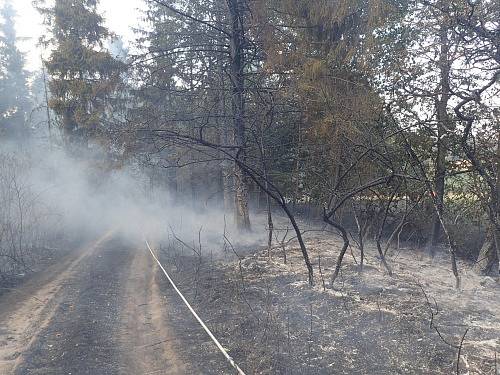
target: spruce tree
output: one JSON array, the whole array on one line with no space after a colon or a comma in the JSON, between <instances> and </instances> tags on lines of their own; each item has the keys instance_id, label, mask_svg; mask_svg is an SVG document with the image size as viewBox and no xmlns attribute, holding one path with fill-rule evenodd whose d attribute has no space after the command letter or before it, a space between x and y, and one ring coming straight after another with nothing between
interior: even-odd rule
<instances>
[{"instance_id":1,"label":"spruce tree","mask_svg":"<svg viewBox=\"0 0 500 375\"><path fill-rule=\"evenodd\" d=\"M112 56L104 47L104 41L112 36L103 24L103 17L97 13L98 0L56 0L52 7L38 6L52 32L52 39L48 42L55 46L46 63L47 70L51 78L49 86L51 94L50 106L57 116L67 144L87 146L90 139L96 139L105 132L105 119L110 102L114 97L121 82L121 75L125 69L125 64Z\"/></svg>"}]
</instances>

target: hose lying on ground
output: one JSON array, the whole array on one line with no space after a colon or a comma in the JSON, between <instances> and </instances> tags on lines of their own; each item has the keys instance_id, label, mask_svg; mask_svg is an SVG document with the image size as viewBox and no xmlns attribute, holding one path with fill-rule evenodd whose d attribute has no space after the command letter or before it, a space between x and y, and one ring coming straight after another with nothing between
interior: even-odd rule
<instances>
[{"instance_id":1,"label":"hose lying on ground","mask_svg":"<svg viewBox=\"0 0 500 375\"><path fill-rule=\"evenodd\" d=\"M239 375L246 375L235 362L231 356L227 352L205 324L194 310L186 299L177 287L160 262L154 253L147 240L146 241L146 245L152 256L159 266L163 272L174 289L181 298L184 303L212 340L228 361L233 368L237 371Z\"/></svg>"}]
</instances>

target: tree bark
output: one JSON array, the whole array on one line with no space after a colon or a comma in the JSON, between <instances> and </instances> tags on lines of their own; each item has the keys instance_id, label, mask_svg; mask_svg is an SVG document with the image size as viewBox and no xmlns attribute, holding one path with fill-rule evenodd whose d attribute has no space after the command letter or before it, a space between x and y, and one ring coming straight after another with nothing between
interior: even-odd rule
<instances>
[{"instance_id":1,"label":"tree bark","mask_svg":"<svg viewBox=\"0 0 500 375\"><path fill-rule=\"evenodd\" d=\"M343 245L339 254L337 260L334 272L332 275L330 285L332 287L340 272L341 267L343 259L347 250L349 246L349 237L346 229L342 225L338 223L330 217L325 213L324 216L324 221L329 224L340 232L343 241Z\"/></svg>"},{"instance_id":2,"label":"tree bark","mask_svg":"<svg viewBox=\"0 0 500 375\"><path fill-rule=\"evenodd\" d=\"M497 197L497 199L492 199L489 205L490 227L488 231L486 239L480 251L476 262L475 269L479 274L486 275L498 276L500 272L500 237L500 233L498 229L498 216L499 207L498 207L500 187L500 133L497 133L497 140L496 159L495 168L495 189L491 190L491 194Z\"/></svg>"},{"instance_id":3,"label":"tree bark","mask_svg":"<svg viewBox=\"0 0 500 375\"><path fill-rule=\"evenodd\" d=\"M454 275L456 283L456 288L459 289L461 281L458 271L456 251L456 245L450 233L446 224L443 216L439 210L436 198L432 193L432 184L430 180L427 176L422 162L417 155L406 138L404 138L405 146L409 155L416 163L422 175L423 181L425 183L427 190L431 195L433 207L438 218L445 236L448 242L449 246L449 251L453 275Z\"/></svg>"},{"instance_id":4,"label":"tree bark","mask_svg":"<svg viewBox=\"0 0 500 375\"><path fill-rule=\"evenodd\" d=\"M492 226L488 232L487 238L486 238L480 251L474 268L479 274L484 275L498 275L499 271L499 262L497 248L499 237L497 232L493 226Z\"/></svg>"},{"instance_id":5,"label":"tree bark","mask_svg":"<svg viewBox=\"0 0 500 375\"><path fill-rule=\"evenodd\" d=\"M236 158L245 164L245 119L244 78L244 41L245 37L242 11L239 0L229 0L227 1L231 26L230 55L231 60L230 69L230 73L232 89L232 103L234 135L235 145L239 148ZM241 230L250 230L248 184L245 173L237 162L235 164L235 210L237 227Z\"/></svg>"},{"instance_id":6,"label":"tree bark","mask_svg":"<svg viewBox=\"0 0 500 375\"><path fill-rule=\"evenodd\" d=\"M230 144L231 140L231 130L227 118L227 107L225 91L226 87L226 80L223 61L223 57L219 55L217 57L217 76L218 88L216 96L218 112L220 116L215 119L217 128L222 130L219 134L219 142L222 138L222 144L226 146ZM234 204L235 200L233 184L233 169L231 163L224 158L224 154L220 152L221 159L223 159L221 166L221 183L222 197L224 212L227 213L234 211ZM215 16L219 24L221 22L219 13Z\"/></svg>"},{"instance_id":7,"label":"tree bark","mask_svg":"<svg viewBox=\"0 0 500 375\"><path fill-rule=\"evenodd\" d=\"M437 140L436 144L437 148L435 163L434 191L437 207L441 216L443 214L444 204L447 150L445 142L446 129L449 124L449 116L447 111L448 103L450 96L450 86L449 79L450 71L448 29L448 26L441 26L439 32L440 48L439 63L440 75L439 96L436 100L437 130ZM434 215L428 246L432 258L435 254L435 250L441 235L441 224L438 215Z\"/></svg>"}]
</instances>

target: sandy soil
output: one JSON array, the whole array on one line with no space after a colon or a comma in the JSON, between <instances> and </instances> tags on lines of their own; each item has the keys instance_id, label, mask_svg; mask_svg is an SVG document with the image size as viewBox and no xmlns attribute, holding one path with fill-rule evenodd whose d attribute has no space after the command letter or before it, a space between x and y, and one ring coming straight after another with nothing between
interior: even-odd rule
<instances>
[{"instance_id":1,"label":"sandy soil","mask_svg":"<svg viewBox=\"0 0 500 375\"><path fill-rule=\"evenodd\" d=\"M187 370L186 364L178 358L176 351L177 342L174 337L170 334L166 319L166 311L168 307L168 303L164 295L161 295L156 281L158 267L147 252L136 252L129 271L129 278L126 286L125 299L125 307L123 317L123 328L121 334L121 346L125 348L127 368L126 374L185 374Z\"/></svg>"},{"instance_id":2,"label":"sandy soil","mask_svg":"<svg viewBox=\"0 0 500 375\"><path fill-rule=\"evenodd\" d=\"M28 280L28 282L4 294L0 298L0 373L5 374L14 372L16 368L22 361L22 356L35 341L38 333L48 324L60 302L59 293L64 283L73 273L78 264L93 253L101 243L107 239L110 234L106 234L93 243L67 255L64 259L50 267L45 271Z\"/></svg>"}]
</instances>

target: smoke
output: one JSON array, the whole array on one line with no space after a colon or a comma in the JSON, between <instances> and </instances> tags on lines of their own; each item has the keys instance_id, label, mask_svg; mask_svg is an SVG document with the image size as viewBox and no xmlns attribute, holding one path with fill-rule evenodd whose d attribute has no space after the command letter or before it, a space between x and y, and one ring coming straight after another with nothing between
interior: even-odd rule
<instances>
[{"instance_id":1,"label":"smoke","mask_svg":"<svg viewBox=\"0 0 500 375\"><path fill-rule=\"evenodd\" d=\"M43 212L42 231L52 234L49 238L79 236L97 236L110 230L114 231L125 239L135 244L142 243L145 238L157 241L173 241L197 248L201 245L215 253L222 249L226 241L230 241L235 246L247 246L265 242L265 231L259 230L254 233L240 234L235 227L233 217L224 213L221 208L213 207L207 208L194 202L180 200L178 194L173 194L163 186L151 186L150 179L142 166L135 161L117 168L111 168L109 159L99 147L95 147L76 157L59 148L51 149L45 146L32 144L22 150L18 150L18 145L3 143L0 147L0 154L17 160L15 173L18 184L29 190L31 199L35 201L37 209L31 211L28 215L35 215L35 211Z\"/></svg>"}]
</instances>

